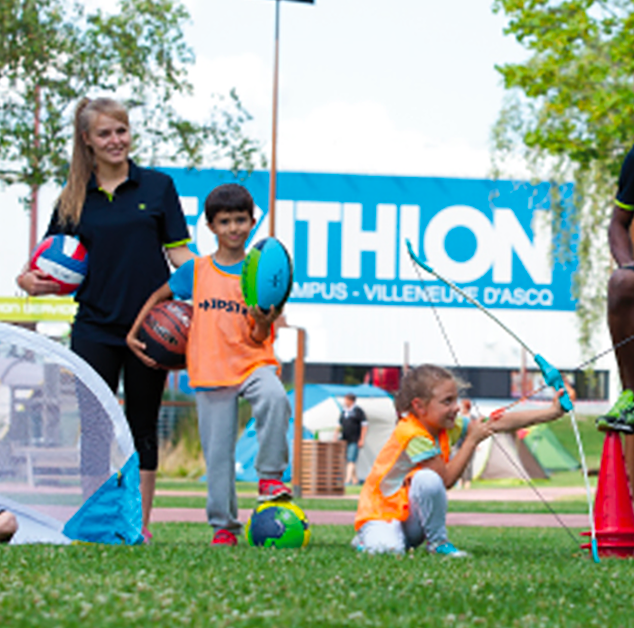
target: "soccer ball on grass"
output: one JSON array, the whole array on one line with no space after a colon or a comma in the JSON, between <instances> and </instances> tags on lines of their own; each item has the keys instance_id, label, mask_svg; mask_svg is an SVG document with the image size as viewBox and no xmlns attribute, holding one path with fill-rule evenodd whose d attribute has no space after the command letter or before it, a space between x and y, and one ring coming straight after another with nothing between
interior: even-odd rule
<instances>
[{"instance_id":1,"label":"soccer ball on grass","mask_svg":"<svg viewBox=\"0 0 634 628\"><path fill-rule=\"evenodd\" d=\"M255 508L245 527L245 535L249 545L254 546L285 548L299 548L307 545L310 538L310 531L308 521L305 514L298 506L291 502L265 502Z\"/></svg>"}]
</instances>

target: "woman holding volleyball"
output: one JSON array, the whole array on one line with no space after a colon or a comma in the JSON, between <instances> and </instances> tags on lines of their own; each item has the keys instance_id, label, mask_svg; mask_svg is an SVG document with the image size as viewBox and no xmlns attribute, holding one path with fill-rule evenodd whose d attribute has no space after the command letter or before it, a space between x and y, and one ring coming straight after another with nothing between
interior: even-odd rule
<instances>
[{"instance_id":1,"label":"woman holding volleyball","mask_svg":"<svg viewBox=\"0 0 634 628\"><path fill-rule=\"evenodd\" d=\"M61 233L78 236L88 251L88 273L75 294L78 308L71 336L71 348L92 366L116 393L122 374L126 414L140 459L144 536L150 536L147 530L153 499L158 458L157 421L167 372L144 365L126 345L126 336L140 309L150 295L170 277L170 271L166 258L176 267L195 256L188 247L189 234L178 196L171 178L162 173L137 166L130 158L131 136L128 113L120 103L109 98L85 99L79 103L75 113L73 150L67 181L51 217L46 236ZM26 269L17 279L19 286L31 295L56 293L60 288L39 271ZM87 434L86 417L82 416L82 434Z\"/></svg>"}]
</instances>

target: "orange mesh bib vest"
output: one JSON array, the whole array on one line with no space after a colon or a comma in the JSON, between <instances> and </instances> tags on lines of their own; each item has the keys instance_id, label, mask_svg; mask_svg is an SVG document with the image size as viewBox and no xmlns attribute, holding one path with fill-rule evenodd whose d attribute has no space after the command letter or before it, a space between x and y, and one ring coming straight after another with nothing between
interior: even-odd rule
<instances>
[{"instance_id":1,"label":"orange mesh bib vest","mask_svg":"<svg viewBox=\"0 0 634 628\"><path fill-rule=\"evenodd\" d=\"M271 335L262 343L256 343L251 338L252 321L242 295L239 276L226 273L217 268L209 256L195 259L193 291L193 314L187 348L187 366L191 386L195 388L207 387L231 386L240 384L256 369L265 365L277 365L273 350L273 340Z\"/></svg>"},{"instance_id":2,"label":"orange mesh bib vest","mask_svg":"<svg viewBox=\"0 0 634 628\"><path fill-rule=\"evenodd\" d=\"M418 464L406 471L404 479L397 490L389 494L385 494L382 489L385 485L384 480L402 458L409 443L413 438L421 436L433 439L429 432L425 429L414 415L410 414L398 422L392 434L378 455L365 482L360 497L354 526L357 531L367 522L373 520L380 520L389 521L394 520L405 521L409 514L408 493L411 476L422 467L422 463ZM438 439L443 459L448 462L450 454L450 445L448 433L444 430L439 433Z\"/></svg>"}]
</instances>

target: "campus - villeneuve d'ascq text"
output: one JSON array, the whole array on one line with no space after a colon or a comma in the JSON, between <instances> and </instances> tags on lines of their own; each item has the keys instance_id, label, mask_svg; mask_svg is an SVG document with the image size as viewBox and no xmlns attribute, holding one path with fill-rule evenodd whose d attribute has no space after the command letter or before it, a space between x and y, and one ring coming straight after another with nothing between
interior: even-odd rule
<instances>
[{"instance_id":1,"label":"campus - villeneuve d'ascq text","mask_svg":"<svg viewBox=\"0 0 634 628\"><path fill-rule=\"evenodd\" d=\"M408 304L423 303L458 305L466 303L464 297L448 287L439 285L407 284L398 285L388 284L362 284L362 292L349 286L344 282L329 283L325 282L294 282L291 299L299 301L323 300L328 302L337 301L355 302L357 300L380 303ZM477 287L468 286L463 288L470 297L488 305L508 306L549 307L553 305L554 299L552 291L547 288L505 288L489 286L481 290Z\"/></svg>"}]
</instances>

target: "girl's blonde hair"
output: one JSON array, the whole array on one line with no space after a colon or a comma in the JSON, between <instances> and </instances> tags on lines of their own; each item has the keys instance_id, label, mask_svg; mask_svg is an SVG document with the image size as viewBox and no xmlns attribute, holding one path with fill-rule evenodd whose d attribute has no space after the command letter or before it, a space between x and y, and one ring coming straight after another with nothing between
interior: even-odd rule
<instances>
[{"instance_id":1,"label":"girl's blonde hair","mask_svg":"<svg viewBox=\"0 0 634 628\"><path fill-rule=\"evenodd\" d=\"M86 187L94 168L94 156L92 150L85 142L84 135L89 132L91 123L98 114L103 114L113 118L129 126L128 112L122 104L112 98L99 98L92 100L84 97L78 104L75 112L73 146L67 182L58 199L58 212L61 224L67 224L78 225L86 195Z\"/></svg>"},{"instance_id":2,"label":"girl's blonde hair","mask_svg":"<svg viewBox=\"0 0 634 628\"><path fill-rule=\"evenodd\" d=\"M411 410L411 406L413 399L420 398L427 402L433 397L435 387L442 381L451 380L455 382L459 391L466 389L469 385L446 369L441 367L429 364L425 364L411 369L403 376L399 390L395 397L395 404L397 412L400 415Z\"/></svg>"}]
</instances>

